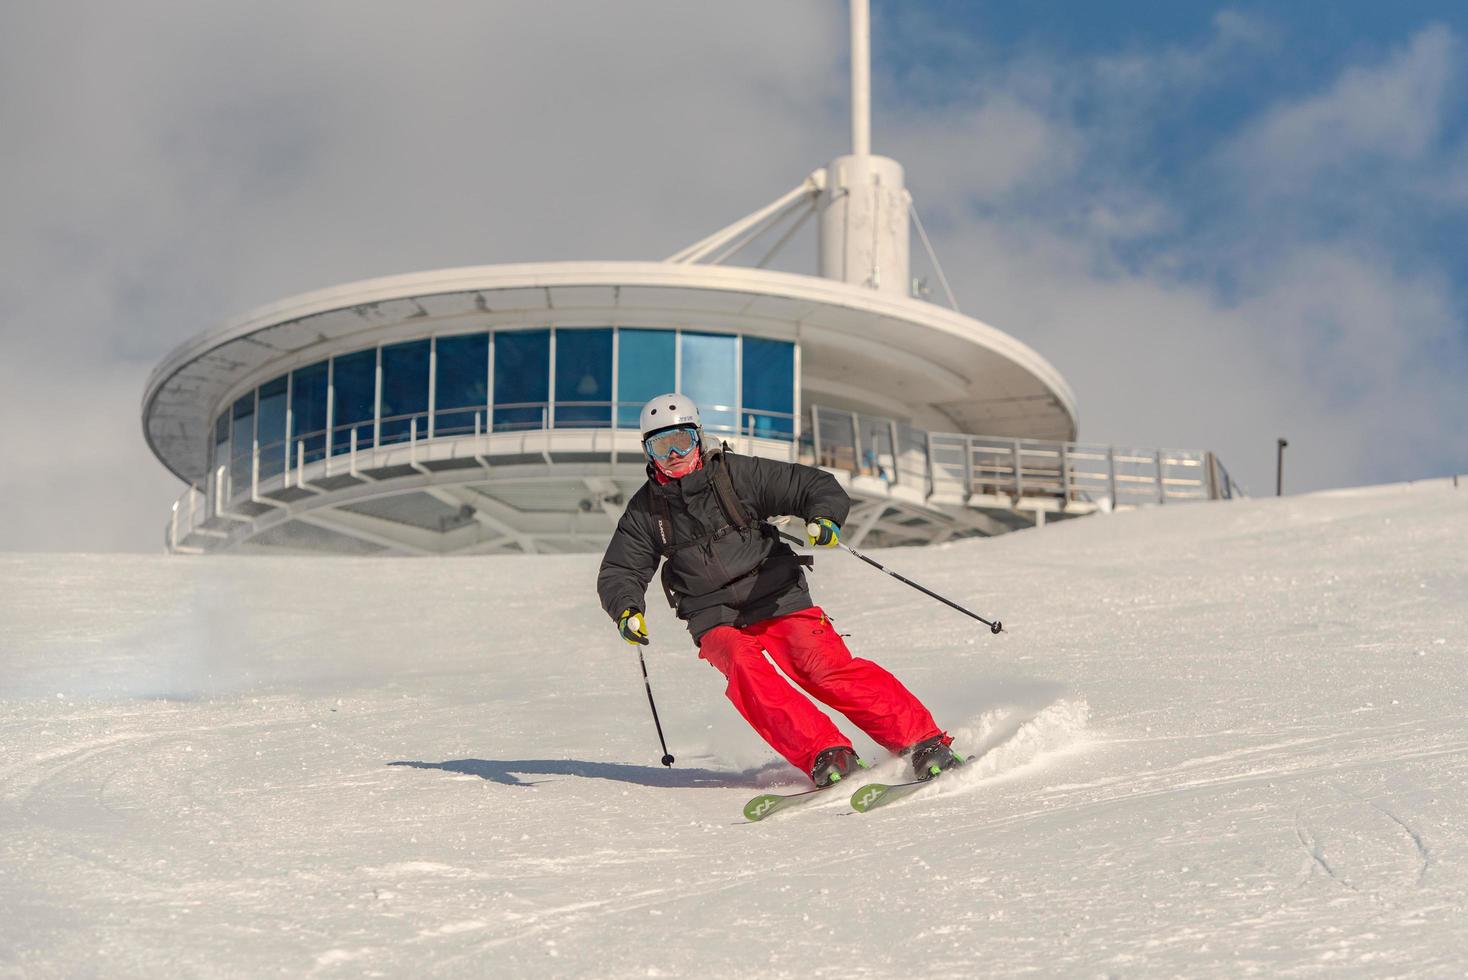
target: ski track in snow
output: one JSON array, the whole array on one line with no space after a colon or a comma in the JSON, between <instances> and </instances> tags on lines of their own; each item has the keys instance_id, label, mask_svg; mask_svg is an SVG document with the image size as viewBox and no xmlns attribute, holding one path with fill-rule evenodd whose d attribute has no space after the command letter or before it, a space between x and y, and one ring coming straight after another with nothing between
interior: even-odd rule
<instances>
[{"instance_id":1,"label":"ski track in snow","mask_svg":"<svg viewBox=\"0 0 1468 980\"><path fill-rule=\"evenodd\" d=\"M865 816L850 812L847 792L755 825L738 810L760 787L799 787L802 779L747 732L667 611L653 606L648 664L676 767L662 768L638 669L591 598L596 556L447 560L193 559L0 555L0 977L765 976L1464 976L1468 969L1468 571L1468 495L1438 483L1110 515L990 540L887 553L885 562L929 586L1002 615L1010 631L996 638L857 563L822 556L812 586L857 653L887 665L930 705L971 761L926 791ZM857 739L877 781L905 779L908 765Z\"/></svg>"}]
</instances>

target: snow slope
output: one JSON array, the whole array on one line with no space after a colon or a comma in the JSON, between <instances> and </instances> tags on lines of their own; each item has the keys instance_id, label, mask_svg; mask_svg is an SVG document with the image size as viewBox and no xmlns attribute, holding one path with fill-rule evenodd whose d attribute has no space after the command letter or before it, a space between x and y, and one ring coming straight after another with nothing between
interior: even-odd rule
<instances>
[{"instance_id":1,"label":"snow slope","mask_svg":"<svg viewBox=\"0 0 1468 980\"><path fill-rule=\"evenodd\" d=\"M856 650L893 668L970 750L988 750L953 783L868 815L849 814L841 798L753 825L739 811L758 787L801 782L746 730L668 612L653 604L648 666L677 766L663 770L636 659L594 603L595 556L421 560L3 556L0 570L0 975L17 977L802 976L1464 976L1468 964L1468 490L1440 482L1290 498L1179 506L1093 518L995 539L883 554L890 566L1006 622L1000 638L842 554L820 558L813 586Z\"/></svg>"}]
</instances>

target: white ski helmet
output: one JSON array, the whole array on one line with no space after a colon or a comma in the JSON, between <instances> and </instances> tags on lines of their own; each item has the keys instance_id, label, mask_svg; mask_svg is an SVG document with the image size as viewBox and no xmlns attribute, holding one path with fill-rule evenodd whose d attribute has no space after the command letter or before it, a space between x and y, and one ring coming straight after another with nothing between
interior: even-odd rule
<instances>
[{"instance_id":1,"label":"white ski helmet","mask_svg":"<svg viewBox=\"0 0 1468 980\"><path fill-rule=\"evenodd\" d=\"M652 433L665 429L682 426L693 426L701 432L701 418L697 404L687 396L677 393L668 393L654 397L645 404L641 411L640 422L641 435L644 440Z\"/></svg>"}]
</instances>

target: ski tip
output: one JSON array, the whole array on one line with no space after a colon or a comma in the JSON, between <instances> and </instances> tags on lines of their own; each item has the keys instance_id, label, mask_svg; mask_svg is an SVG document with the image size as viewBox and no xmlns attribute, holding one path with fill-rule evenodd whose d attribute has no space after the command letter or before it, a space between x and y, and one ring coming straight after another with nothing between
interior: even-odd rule
<instances>
[{"instance_id":1,"label":"ski tip","mask_svg":"<svg viewBox=\"0 0 1468 980\"><path fill-rule=\"evenodd\" d=\"M888 785L877 783L871 783L858 788L851 798L850 805L858 812L865 812L874 806L890 789Z\"/></svg>"},{"instance_id":2,"label":"ski tip","mask_svg":"<svg viewBox=\"0 0 1468 980\"><path fill-rule=\"evenodd\" d=\"M761 820L778 808L780 796L775 794L766 794L753 798L743 807L743 814L747 820L752 822Z\"/></svg>"}]
</instances>

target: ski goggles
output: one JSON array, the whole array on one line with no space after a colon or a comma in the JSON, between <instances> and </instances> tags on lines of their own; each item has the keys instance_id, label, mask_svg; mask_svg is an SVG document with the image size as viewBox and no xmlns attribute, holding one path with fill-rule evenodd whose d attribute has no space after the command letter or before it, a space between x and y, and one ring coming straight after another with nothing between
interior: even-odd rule
<instances>
[{"instance_id":1,"label":"ski goggles","mask_svg":"<svg viewBox=\"0 0 1468 980\"><path fill-rule=\"evenodd\" d=\"M650 457L656 460L666 460L673 456L686 457L699 445L698 431L691 427L681 427L653 433L644 440L645 450Z\"/></svg>"}]
</instances>

